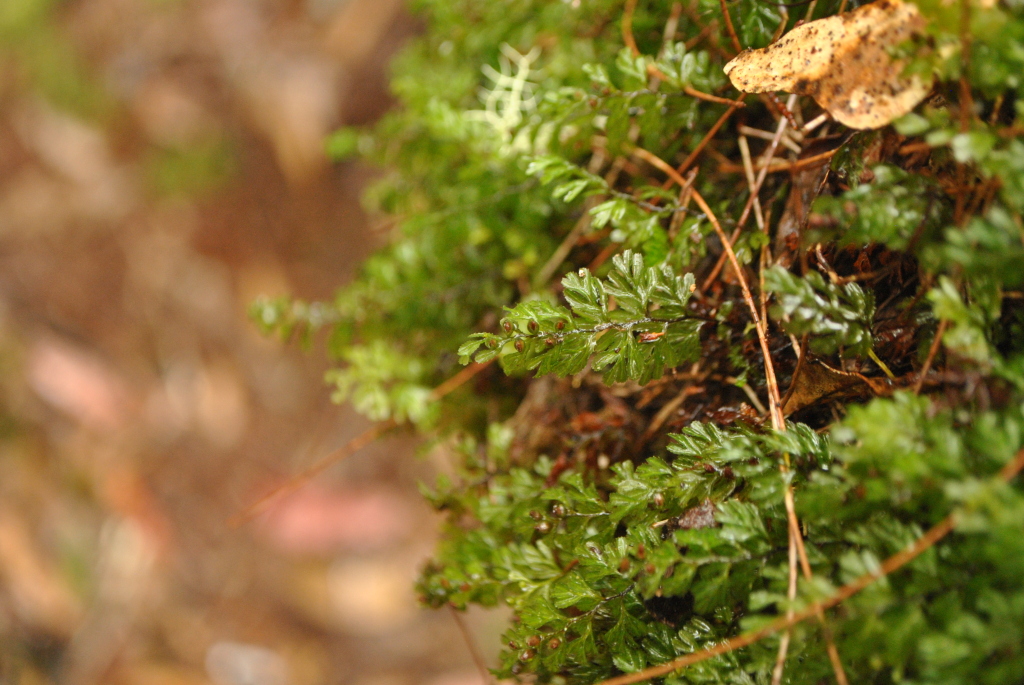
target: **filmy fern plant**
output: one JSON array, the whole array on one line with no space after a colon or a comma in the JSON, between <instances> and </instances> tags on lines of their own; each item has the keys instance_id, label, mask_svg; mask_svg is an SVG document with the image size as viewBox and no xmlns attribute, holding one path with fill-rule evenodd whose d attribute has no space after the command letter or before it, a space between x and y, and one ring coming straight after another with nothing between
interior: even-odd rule
<instances>
[{"instance_id":1,"label":"filmy fern plant","mask_svg":"<svg viewBox=\"0 0 1024 685\"><path fill-rule=\"evenodd\" d=\"M916 111L877 131L855 132L835 123L805 127L821 112L810 99L740 98L721 69L738 48L765 46L798 21L834 15L848 3L829 0L798 6L754 0L417 1L428 30L396 62L393 88L402 105L371 130L342 130L330 143L337 156L362 155L386 170L367 202L399 219L392 239L330 303L264 302L255 307L255 320L286 335L327 327L338 391L373 419L409 424L458 455L459 473L429 489L428 498L449 516L444 537L418 584L427 606L508 605L513 614L495 675L561 683L636 682L656 677L668 683L1024 683L1024 488L1013 478L1024 462L1024 143L1018 80L1024 71L1024 7L1010 0L918 0L928 35L893 49L910 58L909 70L936 78L932 95Z\"/></svg>"}]
</instances>

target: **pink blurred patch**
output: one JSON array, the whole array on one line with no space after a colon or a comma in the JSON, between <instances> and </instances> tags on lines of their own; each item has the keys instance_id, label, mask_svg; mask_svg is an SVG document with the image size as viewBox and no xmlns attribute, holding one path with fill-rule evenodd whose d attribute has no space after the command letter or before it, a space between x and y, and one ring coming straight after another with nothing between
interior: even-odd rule
<instances>
[{"instance_id":1,"label":"pink blurred patch","mask_svg":"<svg viewBox=\"0 0 1024 685\"><path fill-rule=\"evenodd\" d=\"M94 355L68 343L53 338L45 337L35 341L29 351L26 373L30 386L45 402L86 426L98 431L112 431L123 425L128 417L129 393L126 384L116 372Z\"/></svg>"},{"instance_id":2,"label":"pink blurred patch","mask_svg":"<svg viewBox=\"0 0 1024 685\"><path fill-rule=\"evenodd\" d=\"M312 484L284 500L260 519L260 530L267 542L280 551L296 555L326 554L342 551L374 551L403 542L415 528L415 514L406 500L393 491L385 488L331 490Z\"/></svg>"},{"instance_id":3,"label":"pink blurred patch","mask_svg":"<svg viewBox=\"0 0 1024 685\"><path fill-rule=\"evenodd\" d=\"M426 685L485 685L492 680L490 678L486 682L479 672L473 671L456 671L441 674L427 681Z\"/></svg>"}]
</instances>

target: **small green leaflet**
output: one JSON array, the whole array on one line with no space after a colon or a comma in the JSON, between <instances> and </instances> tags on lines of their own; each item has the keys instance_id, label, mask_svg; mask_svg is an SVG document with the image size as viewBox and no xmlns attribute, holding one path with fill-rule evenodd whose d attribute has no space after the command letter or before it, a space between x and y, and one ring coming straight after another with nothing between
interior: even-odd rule
<instances>
[{"instance_id":1,"label":"small green leaflet","mask_svg":"<svg viewBox=\"0 0 1024 685\"><path fill-rule=\"evenodd\" d=\"M613 258L611 271L603 281L584 268L563 278L563 294L569 308L537 300L526 301L506 310L499 333L476 333L459 348L462 363L473 360L482 363L499 357L504 369L510 375L534 371L538 374L572 375L580 372L590 364L609 384L629 380L645 383L662 376L665 370L698 359L700 351L700 330L703 324L687 307L694 285L694 275L677 276L669 266L647 267L639 253L627 250Z\"/></svg>"}]
</instances>

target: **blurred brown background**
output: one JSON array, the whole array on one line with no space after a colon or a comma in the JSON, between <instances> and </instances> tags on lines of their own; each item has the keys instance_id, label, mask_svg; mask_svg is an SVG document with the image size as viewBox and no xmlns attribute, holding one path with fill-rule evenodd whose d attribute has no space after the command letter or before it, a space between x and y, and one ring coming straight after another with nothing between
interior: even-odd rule
<instances>
[{"instance_id":1,"label":"blurred brown background","mask_svg":"<svg viewBox=\"0 0 1024 685\"><path fill-rule=\"evenodd\" d=\"M382 441L328 472L255 524L234 530L225 522L247 505L366 427L350 410L330 404L321 348L308 353L261 337L246 319L246 306L260 294L328 298L383 236L360 208L359 195L373 172L356 164L331 165L324 155L324 139L337 125L369 123L388 108L387 59L419 29L397 0L0 0L0 683L290 685L313 683L472 685L482 682L452 616L418 609L411 582L434 541L436 520L416 493L416 480L431 477L432 460L415 458L408 441ZM485 652L495 651L497 620L479 614L468 618Z\"/></svg>"}]
</instances>

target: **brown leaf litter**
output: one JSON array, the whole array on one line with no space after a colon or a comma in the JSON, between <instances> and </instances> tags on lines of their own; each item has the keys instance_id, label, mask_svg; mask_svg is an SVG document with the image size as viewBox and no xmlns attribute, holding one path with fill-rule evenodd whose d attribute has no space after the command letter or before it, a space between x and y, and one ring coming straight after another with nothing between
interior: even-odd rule
<instances>
[{"instance_id":1,"label":"brown leaf litter","mask_svg":"<svg viewBox=\"0 0 1024 685\"><path fill-rule=\"evenodd\" d=\"M770 92L781 91L811 96L839 122L856 129L878 128L911 111L930 92L931 84L917 75L903 76L906 60L894 59L888 52L901 43L923 32L925 20L915 5L897 0L878 0L852 12L816 20L794 28L779 41L762 49L744 51L723 68L735 87L744 92Z\"/></svg>"}]
</instances>

